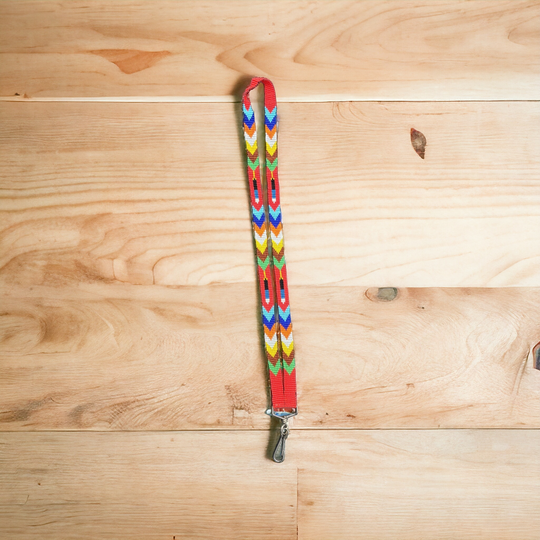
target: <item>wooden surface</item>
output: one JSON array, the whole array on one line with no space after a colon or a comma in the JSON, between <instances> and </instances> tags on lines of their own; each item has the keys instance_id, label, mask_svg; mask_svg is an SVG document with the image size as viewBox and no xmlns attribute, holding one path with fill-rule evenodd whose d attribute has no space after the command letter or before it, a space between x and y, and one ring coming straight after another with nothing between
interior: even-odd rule
<instances>
[{"instance_id":1,"label":"wooden surface","mask_svg":"<svg viewBox=\"0 0 540 540\"><path fill-rule=\"evenodd\" d=\"M286 103L280 106L280 177L290 286L321 284L408 287L540 286L540 131L539 103ZM27 286L54 280L59 283L118 281L135 284L176 286L255 281L254 260L240 113L235 104L0 103L1 186L3 190L1 279ZM410 127L419 129L427 138L425 159L421 159L411 145Z\"/></svg>"},{"instance_id":2,"label":"wooden surface","mask_svg":"<svg viewBox=\"0 0 540 540\"><path fill-rule=\"evenodd\" d=\"M278 100L447 100L537 99L540 76L540 4L536 1L377 1L227 1L113 1L2 1L0 5L2 63L0 69L0 96L11 99L84 97L115 98L120 97L237 100L252 74L265 74L279 85Z\"/></svg>"},{"instance_id":3,"label":"wooden surface","mask_svg":"<svg viewBox=\"0 0 540 540\"><path fill-rule=\"evenodd\" d=\"M537 458L540 436L540 268L540 112L537 91L540 80L540 1L165 1L5 1L0 2L0 487L0 539L22 539L457 540L540 540L540 469ZM263 411L268 405L239 99L251 76L266 75L274 82L278 94L280 176L293 325L297 356L300 414L294 419L285 463L278 465L268 459L277 431Z\"/></svg>"},{"instance_id":4,"label":"wooden surface","mask_svg":"<svg viewBox=\"0 0 540 540\"><path fill-rule=\"evenodd\" d=\"M535 458L540 440L540 432L524 430L356 431L293 430L286 461L278 466L265 457L268 432L167 432L67 433L0 433L0 521L4 537L18 539L95 538L98 530L100 540L141 538L150 539L288 539L323 540L331 539L446 540L538 540L540 492L538 488L539 466Z\"/></svg>"},{"instance_id":5,"label":"wooden surface","mask_svg":"<svg viewBox=\"0 0 540 540\"><path fill-rule=\"evenodd\" d=\"M308 456L305 473L300 464L298 484L298 509L299 539L324 540L329 538L383 540L446 540L513 539L534 540L539 539L540 519L538 514L540 466L532 456L540 443L539 432L475 430L424 431L334 432L330 438L317 433L301 434L293 456Z\"/></svg>"},{"instance_id":6,"label":"wooden surface","mask_svg":"<svg viewBox=\"0 0 540 540\"><path fill-rule=\"evenodd\" d=\"M237 284L170 289L148 286L98 285L81 284L81 288L34 287L25 297L21 287L3 298L0 380L0 430L80 429L117 430L268 428L265 363L262 350L255 285ZM540 289L400 289L391 301L380 290L351 287L300 287L291 289L291 303L295 309L295 344L304 369L298 369L298 396L302 405L295 426L336 428L540 427L540 371L535 369L531 351L540 336Z\"/></svg>"}]
</instances>

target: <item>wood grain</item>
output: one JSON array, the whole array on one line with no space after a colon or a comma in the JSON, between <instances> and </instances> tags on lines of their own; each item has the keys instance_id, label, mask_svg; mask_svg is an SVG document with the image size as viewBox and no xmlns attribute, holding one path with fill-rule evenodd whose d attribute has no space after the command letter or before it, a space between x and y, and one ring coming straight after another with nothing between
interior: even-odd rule
<instances>
[{"instance_id":1,"label":"wood grain","mask_svg":"<svg viewBox=\"0 0 540 540\"><path fill-rule=\"evenodd\" d=\"M269 428L266 375L255 285L242 284L171 288L150 286L96 285L81 282L78 287L16 289L3 296L0 323L0 430L83 429L105 430L236 429ZM295 426L339 428L540 427L540 371L534 369L533 348L540 338L540 289L399 289L395 298L377 289L318 287L295 287L290 290L297 359L300 413Z\"/></svg>"},{"instance_id":2,"label":"wood grain","mask_svg":"<svg viewBox=\"0 0 540 540\"><path fill-rule=\"evenodd\" d=\"M306 468L300 465L298 481L298 509L299 539L314 540L456 540L538 540L540 528L539 506L540 467L536 458L540 432L466 430L462 431L325 432L293 433L289 445L289 456L310 462Z\"/></svg>"},{"instance_id":3,"label":"wood grain","mask_svg":"<svg viewBox=\"0 0 540 540\"><path fill-rule=\"evenodd\" d=\"M410 0L262 1L6 0L0 2L0 373L0 539L201 540L540 540L540 463L540 393L539 346L540 334L540 102L540 1L414 1ZM267 458L277 435L263 411L268 404L267 371L263 357L239 98L253 75L266 75L275 83L279 102L280 174L298 374L300 415L294 419L285 463L277 465Z\"/></svg>"},{"instance_id":4,"label":"wood grain","mask_svg":"<svg viewBox=\"0 0 540 540\"><path fill-rule=\"evenodd\" d=\"M280 106L280 179L290 286L311 285L422 287L540 286L540 160L539 103L287 103ZM255 282L254 256L239 106L231 104L4 103L0 107L0 188L0 284L21 286L116 282L173 286ZM425 159L419 158L410 141L410 127L420 130L427 139Z\"/></svg>"},{"instance_id":5,"label":"wood grain","mask_svg":"<svg viewBox=\"0 0 540 540\"><path fill-rule=\"evenodd\" d=\"M0 95L9 99L52 97L112 98L123 97L156 98L167 96L189 99L235 100L251 76L266 75L277 83L280 100L392 100L537 99L540 80L540 4L535 0L444 2L383 1L285 2L261 1L156 1L152 2L95 0L91 2L31 1L14 0L0 2L0 53Z\"/></svg>"},{"instance_id":6,"label":"wood grain","mask_svg":"<svg viewBox=\"0 0 540 540\"><path fill-rule=\"evenodd\" d=\"M146 539L276 539L343 540L347 539L438 540L538 540L540 471L536 457L540 432L519 430L384 431L380 432L293 430L289 441L287 461L279 466L266 458L267 432L72 433L2 433L0 439L0 535L12 539Z\"/></svg>"},{"instance_id":7,"label":"wood grain","mask_svg":"<svg viewBox=\"0 0 540 540\"><path fill-rule=\"evenodd\" d=\"M291 462L280 467L264 457L267 433L240 434L236 433L146 433L82 433L0 434L0 477L3 488L0 492L0 536L5 538L126 539L214 539L223 540L252 539L296 539L296 469Z\"/></svg>"}]
</instances>

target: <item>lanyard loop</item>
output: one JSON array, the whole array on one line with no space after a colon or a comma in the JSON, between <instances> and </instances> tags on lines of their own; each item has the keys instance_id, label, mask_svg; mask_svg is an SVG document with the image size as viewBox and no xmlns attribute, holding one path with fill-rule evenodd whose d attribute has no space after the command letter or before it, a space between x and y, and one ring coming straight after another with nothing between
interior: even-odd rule
<instances>
[{"instance_id":1,"label":"lanyard loop","mask_svg":"<svg viewBox=\"0 0 540 540\"><path fill-rule=\"evenodd\" d=\"M277 134L278 123L276 93L272 82L264 77L254 77L243 93L243 124L247 155L247 166L252 212L252 222L257 253L257 269L262 309L262 319L264 330L265 348L268 366L272 399L271 414L285 421L297 413L297 402L295 356L289 300L287 274L284 252L283 231L278 174L278 157ZM257 133L254 110L249 97L249 92L261 83L264 87L264 107L266 163L266 195L268 206L268 212L265 206L257 140ZM267 245L270 231L271 249Z\"/></svg>"}]
</instances>

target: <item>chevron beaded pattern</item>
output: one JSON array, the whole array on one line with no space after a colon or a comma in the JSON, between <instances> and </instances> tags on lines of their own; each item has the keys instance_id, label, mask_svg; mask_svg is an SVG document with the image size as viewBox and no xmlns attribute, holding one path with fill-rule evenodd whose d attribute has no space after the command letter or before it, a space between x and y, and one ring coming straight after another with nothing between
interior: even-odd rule
<instances>
[{"instance_id":1,"label":"chevron beaded pattern","mask_svg":"<svg viewBox=\"0 0 540 540\"><path fill-rule=\"evenodd\" d=\"M243 93L243 124L247 155L247 165L252 211L252 221L257 254L258 276L262 307L262 317L272 397L272 405L274 409L297 408L295 357L288 289L287 273L284 252L283 229L278 177L277 116L277 104L274 86L269 79L262 77L255 77ZM249 98L249 92L262 82L264 86L265 115L266 187L268 207L268 216L265 208L261 176L254 109ZM268 242L270 233L271 251Z\"/></svg>"}]
</instances>

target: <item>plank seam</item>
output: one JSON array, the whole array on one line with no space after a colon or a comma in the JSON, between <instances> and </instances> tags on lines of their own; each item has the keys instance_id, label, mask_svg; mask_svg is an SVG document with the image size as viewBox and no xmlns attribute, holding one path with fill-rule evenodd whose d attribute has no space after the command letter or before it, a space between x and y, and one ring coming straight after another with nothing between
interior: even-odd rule
<instances>
[{"instance_id":1,"label":"plank seam","mask_svg":"<svg viewBox=\"0 0 540 540\"><path fill-rule=\"evenodd\" d=\"M0 435L10 433L71 433L75 434L80 433L186 433L206 432L211 433L266 433L271 430L262 428L260 429L187 429L165 430L104 430L84 429L80 430L60 429L56 430L50 429L37 430L33 429L5 430L0 430ZM357 431L369 432L378 431L472 431L470 430L493 431L540 431L540 426L504 427L473 427L469 428L457 427L432 428L404 427L393 428L391 427L367 428L327 427L329 428L312 427L301 427L291 428L291 432L310 431L348 431L346 432Z\"/></svg>"},{"instance_id":2,"label":"plank seam","mask_svg":"<svg viewBox=\"0 0 540 540\"><path fill-rule=\"evenodd\" d=\"M133 97L43 97L4 96L0 98L0 102L74 102L133 103L241 103L241 99L232 96L214 97L195 96L191 97L179 97L173 96L151 97L138 96ZM469 99L436 99L432 100L418 99L395 99L375 98L333 97L319 99L285 98L278 99L276 103L330 103L339 102L388 103L514 103L518 102L529 103L538 103L540 100L526 99L483 99L479 100Z\"/></svg>"}]
</instances>

